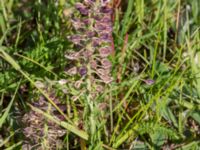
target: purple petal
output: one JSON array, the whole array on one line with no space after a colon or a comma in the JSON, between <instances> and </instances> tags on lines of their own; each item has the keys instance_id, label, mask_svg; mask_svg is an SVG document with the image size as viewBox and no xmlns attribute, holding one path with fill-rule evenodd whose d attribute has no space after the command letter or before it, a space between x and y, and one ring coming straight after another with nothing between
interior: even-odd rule
<instances>
[{"instance_id":1,"label":"purple petal","mask_svg":"<svg viewBox=\"0 0 200 150\"><path fill-rule=\"evenodd\" d=\"M87 50L86 50L82 52L82 55L85 57L83 58L88 58L92 56L93 55L93 51Z\"/></svg>"},{"instance_id":2,"label":"purple petal","mask_svg":"<svg viewBox=\"0 0 200 150\"><path fill-rule=\"evenodd\" d=\"M88 15L89 11L87 7L81 3L76 3L75 6L78 11L83 15Z\"/></svg>"},{"instance_id":3,"label":"purple petal","mask_svg":"<svg viewBox=\"0 0 200 150\"><path fill-rule=\"evenodd\" d=\"M92 41L93 48L94 47L100 46L102 42L101 39L97 38L93 38Z\"/></svg>"},{"instance_id":4,"label":"purple petal","mask_svg":"<svg viewBox=\"0 0 200 150\"><path fill-rule=\"evenodd\" d=\"M143 80L147 85L151 85L155 83L155 81L151 79L145 79L147 80Z\"/></svg>"},{"instance_id":5,"label":"purple petal","mask_svg":"<svg viewBox=\"0 0 200 150\"><path fill-rule=\"evenodd\" d=\"M89 25L91 23L90 19L83 19L82 21L85 25Z\"/></svg>"},{"instance_id":6,"label":"purple petal","mask_svg":"<svg viewBox=\"0 0 200 150\"><path fill-rule=\"evenodd\" d=\"M96 23L95 25L95 29L99 31L103 31L107 29L107 25L102 23Z\"/></svg>"},{"instance_id":7,"label":"purple petal","mask_svg":"<svg viewBox=\"0 0 200 150\"><path fill-rule=\"evenodd\" d=\"M111 62L106 58L105 58L101 60L102 67L106 69L109 68L113 67L112 66Z\"/></svg>"},{"instance_id":8,"label":"purple petal","mask_svg":"<svg viewBox=\"0 0 200 150\"><path fill-rule=\"evenodd\" d=\"M112 8L111 8L104 6L105 7L101 7L100 11L101 13L112 14L113 11Z\"/></svg>"},{"instance_id":9,"label":"purple petal","mask_svg":"<svg viewBox=\"0 0 200 150\"><path fill-rule=\"evenodd\" d=\"M88 38L90 38L94 37L96 33L92 31L87 31L86 34Z\"/></svg>"},{"instance_id":10,"label":"purple petal","mask_svg":"<svg viewBox=\"0 0 200 150\"><path fill-rule=\"evenodd\" d=\"M111 16L104 16L101 20L101 22L106 23L112 23L112 21Z\"/></svg>"},{"instance_id":11,"label":"purple petal","mask_svg":"<svg viewBox=\"0 0 200 150\"><path fill-rule=\"evenodd\" d=\"M84 37L82 37L79 35L73 35L69 37L69 40L75 44L78 45L80 45L83 38Z\"/></svg>"},{"instance_id":12,"label":"purple petal","mask_svg":"<svg viewBox=\"0 0 200 150\"><path fill-rule=\"evenodd\" d=\"M101 57L106 57L110 55L112 51L110 47L102 47L104 48L100 48L99 51Z\"/></svg>"},{"instance_id":13,"label":"purple petal","mask_svg":"<svg viewBox=\"0 0 200 150\"><path fill-rule=\"evenodd\" d=\"M102 18L102 16L98 15L96 15L92 17L96 20L94 21L100 21Z\"/></svg>"},{"instance_id":14,"label":"purple petal","mask_svg":"<svg viewBox=\"0 0 200 150\"><path fill-rule=\"evenodd\" d=\"M91 68L96 69L97 67L97 62L95 60L91 60L93 61L90 61Z\"/></svg>"},{"instance_id":15,"label":"purple petal","mask_svg":"<svg viewBox=\"0 0 200 150\"><path fill-rule=\"evenodd\" d=\"M83 76L87 74L87 68L85 66L81 66L83 67L79 68L79 73L82 77Z\"/></svg>"},{"instance_id":16,"label":"purple petal","mask_svg":"<svg viewBox=\"0 0 200 150\"><path fill-rule=\"evenodd\" d=\"M102 32L101 34L100 32L100 39L104 40L106 42L111 42L112 40L112 35L110 33L106 32Z\"/></svg>"}]
</instances>

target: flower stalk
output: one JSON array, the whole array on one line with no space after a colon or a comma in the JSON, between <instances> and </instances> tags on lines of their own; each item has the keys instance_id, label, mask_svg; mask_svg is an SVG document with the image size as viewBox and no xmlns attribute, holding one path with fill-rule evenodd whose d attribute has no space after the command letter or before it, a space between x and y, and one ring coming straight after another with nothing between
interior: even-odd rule
<instances>
[{"instance_id":1,"label":"flower stalk","mask_svg":"<svg viewBox=\"0 0 200 150\"><path fill-rule=\"evenodd\" d=\"M91 140L90 140L93 145L98 145L102 139L98 138L99 126L101 124L100 115L99 116L100 109L98 108L99 102L95 100L99 96L103 93L104 87L112 82L111 70L112 66L111 62L109 61L109 57L112 52L112 14L113 10L109 5L110 0L84 0L84 3L76 3L75 7L78 11L78 18L74 15L72 18L72 24L76 34L68 37L69 40L73 43L76 50L68 53L64 56L69 60L70 60L76 63L72 68L76 67L77 73L73 74L80 83L86 83L86 88L85 92L86 98L86 104L85 108L88 108L86 118L88 126L86 127L91 136ZM78 86L84 88L84 86L80 85Z\"/></svg>"}]
</instances>

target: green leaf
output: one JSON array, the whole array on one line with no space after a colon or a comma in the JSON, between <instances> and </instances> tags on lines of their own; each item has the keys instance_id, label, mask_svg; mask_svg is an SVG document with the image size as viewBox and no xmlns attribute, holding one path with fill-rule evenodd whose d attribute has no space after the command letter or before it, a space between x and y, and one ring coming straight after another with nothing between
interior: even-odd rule
<instances>
[{"instance_id":1,"label":"green leaf","mask_svg":"<svg viewBox=\"0 0 200 150\"><path fill-rule=\"evenodd\" d=\"M158 147L162 146L165 142L166 140L166 135L158 131L156 131L152 134L150 134L151 139L154 144Z\"/></svg>"},{"instance_id":2,"label":"green leaf","mask_svg":"<svg viewBox=\"0 0 200 150\"><path fill-rule=\"evenodd\" d=\"M179 150L198 150L199 148L200 142L199 141L195 141L190 143L186 145L185 145L180 148L176 149Z\"/></svg>"},{"instance_id":3,"label":"green leaf","mask_svg":"<svg viewBox=\"0 0 200 150\"><path fill-rule=\"evenodd\" d=\"M145 143L141 142L136 142L136 145L135 143L131 150L148 150L149 149L147 145Z\"/></svg>"},{"instance_id":4,"label":"green leaf","mask_svg":"<svg viewBox=\"0 0 200 150\"><path fill-rule=\"evenodd\" d=\"M160 110L165 119L169 121L169 122L173 122L174 126L178 127L178 123L176 118L172 112L170 108L165 106L164 108Z\"/></svg>"},{"instance_id":5,"label":"green leaf","mask_svg":"<svg viewBox=\"0 0 200 150\"><path fill-rule=\"evenodd\" d=\"M192 118L200 124L200 111L193 111L190 115Z\"/></svg>"},{"instance_id":6,"label":"green leaf","mask_svg":"<svg viewBox=\"0 0 200 150\"><path fill-rule=\"evenodd\" d=\"M14 67L16 70L20 70L21 68L15 60L9 55L4 51L4 47L0 47L0 51L2 55L0 55L3 59L4 59L9 63L13 66L11 67Z\"/></svg>"}]
</instances>

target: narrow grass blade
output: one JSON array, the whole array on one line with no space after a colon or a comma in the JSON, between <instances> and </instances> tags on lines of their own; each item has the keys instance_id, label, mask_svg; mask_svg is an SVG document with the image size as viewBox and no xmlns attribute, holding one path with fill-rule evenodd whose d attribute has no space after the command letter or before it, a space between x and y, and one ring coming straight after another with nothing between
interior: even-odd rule
<instances>
[{"instance_id":1,"label":"narrow grass blade","mask_svg":"<svg viewBox=\"0 0 200 150\"><path fill-rule=\"evenodd\" d=\"M137 80L135 81L134 82L124 97L119 103L113 110L113 112L120 108L129 96L133 90L136 85L138 84L139 80L135 79Z\"/></svg>"},{"instance_id":2,"label":"narrow grass blade","mask_svg":"<svg viewBox=\"0 0 200 150\"><path fill-rule=\"evenodd\" d=\"M4 149L5 150L13 150L14 149L23 143L22 141L19 142L13 145L8 148Z\"/></svg>"},{"instance_id":3,"label":"narrow grass blade","mask_svg":"<svg viewBox=\"0 0 200 150\"><path fill-rule=\"evenodd\" d=\"M1 115L0 122L0 129L2 126L9 114L9 112L12 106L16 95L19 88L19 86L21 82L21 79L16 89L11 101L10 102L7 108L6 109L6 110L2 116Z\"/></svg>"},{"instance_id":4,"label":"narrow grass blade","mask_svg":"<svg viewBox=\"0 0 200 150\"><path fill-rule=\"evenodd\" d=\"M5 145L5 144L9 142L10 138L17 132L13 133L8 137L4 140L3 140L1 144L0 142L0 148Z\"/></svg>"},{"instance_id":5,"label":"narrow grass blade","mask_svg":"<svg viewBox=\"0 0 200 150\"><path fill-rule=\"evenodd\" d=\"M46 67L42 65L36 61L28 57L21 55L17 53L15 55L27 60L39 66L48 72L49 72L55 76L56 78L57 76L57 75Z\"/></svg>"},{"instance_id":6,"label":"narrow grass blade","mask_svg":"<svg viewBox=\"0 0 200 150\"><path fill-rule=\"evenodd\" d=\"M0 53L3 55L0 55L2 58L3 56L3 60L4 59L13 66L16 70L20 70L21 69L17 62L9 55L4 51L5 48L4 47L0 47Z\"/></svg>"}]
</instances>

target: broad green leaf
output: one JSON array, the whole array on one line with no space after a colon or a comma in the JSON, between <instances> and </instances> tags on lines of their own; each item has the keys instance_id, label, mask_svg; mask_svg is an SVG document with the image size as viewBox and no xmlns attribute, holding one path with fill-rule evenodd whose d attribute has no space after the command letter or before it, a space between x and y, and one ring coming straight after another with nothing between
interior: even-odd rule
<instances>
[{"instance_id":1,"label":"broad green leaf","mask_svg":"<svg viewBox=\"0 0 200 150\"><path fill-rule=\"evenodd\" d=\"M166 136L162 133L158 131L156 131L152 134L150 134L151 139L155 146L156 145L158 147L162 146L165 142L166 140Z\"/></svg>"},{"instance_id":2,"label":"broad green leaf","mask_svg":"<svg viewBox=\"0 0 200 150\"><path fill-rule=\"evenodd\" d=\"M200 111L193 111L190 115L193 119L199 123L200 126Z\"/></svg>"},{"instance_id":3,"label":"broad green leaf","mask_svg":"<svg viewBox=\"0 0 200 150\"><path fill-rule=\"evenodd\" d=\"M178 127L178 123L176 118L169 107L165 106L164 108L160 110L165 119L169 121L167 122L171 122L175 125L174 126Z\"/></svg>"}]
</instances>

